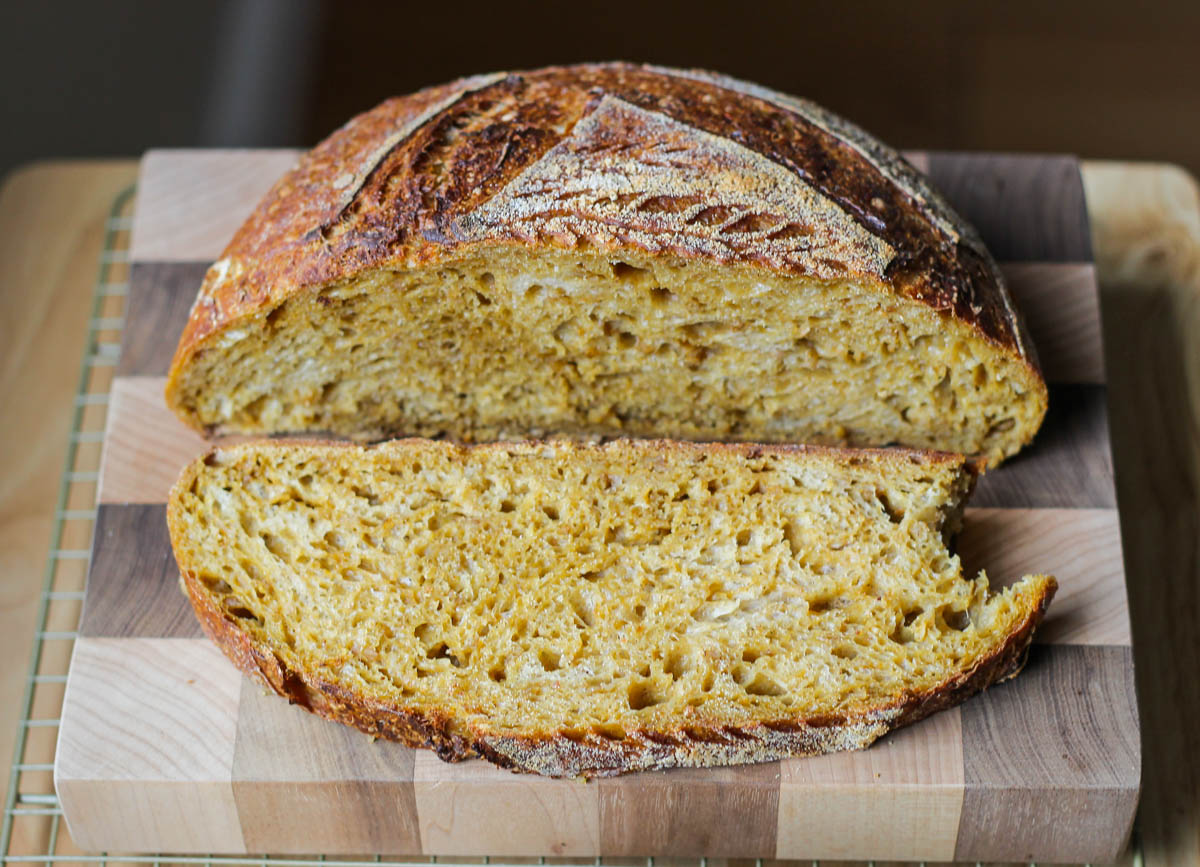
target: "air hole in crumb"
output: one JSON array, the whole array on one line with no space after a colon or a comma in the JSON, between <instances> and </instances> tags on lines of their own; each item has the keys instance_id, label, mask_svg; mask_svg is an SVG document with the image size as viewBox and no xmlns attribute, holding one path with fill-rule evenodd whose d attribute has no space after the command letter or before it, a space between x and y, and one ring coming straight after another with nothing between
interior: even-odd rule
<instances>
[{"instance_id":1,"label":"air hole in crumb","mask_svg":"<svg viewBox=\"0 0 1200 867\"><path fill-rule=\"evenodd\" d=\"M919 607L905 612L903 624L905 627L909 626L925 612Z\"/></svg>"},{"instance_id":2,"label":"air hole in crumb","mask_svg":"<svg viewBox=\"0 0 1200 867\"><path fill-rule=\"evenodd\" d=\"M750 529L743 529L736 534L736 544L740 547L744 547L749 544L752 534Z\"/></svg>"},{"instance_id":3,"label":"air hole in crumb","mask_svg":"<svg viewBox=\"0 0 1200 867\"><path fill-rule=\"evenodd\" d=\"M956 610L947 608L943 610L943 620L949 628L958 631L964 631L971 623L969 613L964 610Z\"/></svg>"},{"instance_id":4,"label":"air hole in crumb","mask_svg":"<svg viewBox=\"0 0 1200 867\"><path fill-rule=\"evenodd\" d=\"M361 486L353 486L351 489L356 497L367 500L368 504L372 506L380 505L382 501L375 491Z\"/></svg>"},{"instance_id":5,"label":"air hole in crumb","mask_svg":"<svg viewBox=\"0 0 1200 867\"><path fill-rule=\"evenodd\" d=\"M747 663L752 663L760 658L761 654L757 649L751 648L743 649L742 660Z\"/></svg>"},{"instance_id":6,"label":"air hole in crumb","mask_svg":"<svg viewBox=\"0 0 1200 867\"><path fill-rule=\"evenodd\" d=\"M221 595L228 594L232 589L230 585L222 579L212 576L205 575L200 577L201 582L212 592Z\"/></svg>"},{"instance_id":7,"label":"air hole in crumb","mask_svg":"<svg viewBox=\"0 0 1200 867\"><path fill-rule=\"evenodd\" d=\"M631 348L637 345L638 340L637 336L629 332L620 332L618 335L618 343L621 348Z\"/></svg>"},{"instance_id":8,"label":"air hole in crumb","mask_svg":"<svg viewBox=\"0 0 1200 867\"><path fill-rule=\"evenodd\" d=\"M784 524L783 531L784 538L788 544L792 558L800 555L803 550L803 539L800 527L792 521L789 521Z\"/></svg>"},{"instance_id":9,"label":"air hole in crumb","mask_svg":"<svg viewBox=\"0 0 1200 867\"><path fill-rule=\"evenodd\" d=\"M655 287L650 290L650 299L653 305L658 306L662 306L668 303L674 299L674 294L668 289L661 287Z\"/></svg>"},{"instance_id":10,"label":"air hole in crumb","mask_svg":"<svg viewBox=\"0 0 1200 867\"><path fill-rule=\"evenodd\" d=\"M642 268L623 262L613 262L611 266L614 278L625 280L631 279L648 273L647 269ZM640 210L645 208L644 204L643 206Z\"/></svg>"},{"instance_id":11,"label":"air hole in crumb","mask_svg":"<svg viewBox=\"0 0 1200 867\"><path fill-rule=\"evenodd\" d=\"M640 620L644 618L646 611L645 605L638 603L633 610L636 619Z\"/></svg>"},{"instance_id":12,"label":"air hole in crumb","mask_svg":"<svg viewBox=\"0 0 1200 867\"><path fill-rule=\"evenodd\" d=\"M249 619L258 620L255 614L249 609L245 605L241 600L236 597L229 597L224 602L225 610L234 617L241 619Z\"/></svg>"},{"instance_id":13,"label":"air hole in crumb","mask_svg":"<svg viewBox=\"0 0 1200 867\"><path fill-rule=\"evenodd\" d=\"M627 736L624 728L618 724L612 723L597 723L594 727L595 733L604 738L617 741L624 740Z\"/></svg>"},{"instance_id":14,"label":"air hole in crumb","mask_svg":"<svg viewBox=\"0 0 1200 867\"><path fill-rule=\"evenodd\" d=\"M855 659L858 654L856 648L850 645L837 645L832 650L832 655L840 659L849 660Z\"/></svg>"},{"instance_id":15,"label":"air hole in crumb","mask_svg":"<svg viewBox=\"0 0 1200 867\"><path fill-rule=\"evenodd\" d=\"M346 539L341 533L335 530L331 530L324 535L323 539L329 546L337 550L343 550L346 546Z\"/></svg>"},{"instance_id":16,"label":"air hole in crumb","mask_svg":"<svg viewBox=\"0 0 1200 867\"><path fill-rule=\"evenodd\" d=\"M677 648L672 648L668 653L664 662L664 671L672 676L672 678L677 680L683 677L692 669L692 661L689 654L684 650Z\"/></svg>"},{"instance_id":17,"label":"air hole in crumb","mask_svg":"<svg viewBox=\"0 0 1200 867\"><path fill-rule=\"evenodd\" d=\"M628 704L631 710L639 710L660 704L667 700L667 696L658 690L653 682L647 681L641 681L630 685L628 692Z\"/></svg>"},{"instance_id":18,"label":"air hole in crumb","mask_svg":"<svg viewBox=\"0 0 1200 867\"><path fill-rule=\"evenodd\" d=\"M511 500L505 499L500 502L500 513L510 513L515 510L515 506Z\"/></svg>"},{"instance_id":19,"label":"air hole in crumb","mask_svg":"<svg viewBox=\"0 0 1200 867\"><path fill-rule=\"evenodd\" d=\"M890 499L886 491L877 489L875 493L876 498L881 507L888 516L891 522L897 524L902 522L905 514L905 510L896 506Z\"/></svg>"},{"instance_id":20,"label":"air hole in crumb","mask_svg":"<svg viewBox=\"0 0 1200 867\"><path fill-rule=\"evenodd\" d=\"M284 315L286 305L282 304L266 315L265 324L270 328L275 327L279 319Z\"/></svg>"},{"instance_id":21,"label":"air hole in crumb","mask_svg":"<svg viewBox=\"0 0 1200 867\"><path fill-rule=\"evenodd\" d=\"M492 302L490 298L486 296L482 293L478 291L474 292L476 298L478 302L481 306L490 306Z\"/></svg>"},{"instance_id":22,"label":"air hole in crumb","mask_svg":"<svg viewBox=\"0 0 1200 867\"><path fill-rule=\"evenodd\" d=\"M760 671L749 683L745 684L743 688L748 694L753 695L769 697L776 697L784 695L786 691L779 683L769 676Z\"/></svg>"},{"instance_id":23,"label":"air hole in crumb","mask_svg":"<svg viewBox=\"0 0 1200 867\"><path fill-rule=\"evenodd\" d=\"M260 538L270 553L277 557L284 558L287 553L287 549L282 540L272 534L262 534Z\"/></svg>"},{"instance_id":24,"label":"air hole in crumb","mask_svg":"<svg viewBox=\"0 0 1200 867\"><path fill-rule=\"evenodd\" d=\"M544 670L550 672L558 670L561 666L561 655L557 649L551 648L542 648L538 654L538 658L541 665Z\"/></svg>"},{"instance_id":25,"label":"air hole in crumb","mask_svg":"<svg viewBox=\"0 0 1200 867\"><path fill-rule=\"evenodd\" d=\"M831 607L832 597L821 597L809 601L809 611L812 613L821 613L827 611Z\"/></svg>"},{"instance_id":26,"label":"air hole in crumb","mask_svg":"<svg viewBox=\"0 0 1200 867\"><path fill-rule=\"evenodd\" d=\"M898 625L889 636L890 640L898 644L907 644L912 640L913 636L911 630L902 625Z\"/></svg>"},{"instance_id":27,"label":"air hole in crumb","mask_svg":"<svg viewBox=\"0 0 1200 867\"><path fill-rule=\"evenodd\" d=\"M556 507L547 505L542 507L542 510L546 517L553 521L559 520L560 514Z\"/></svg>"},{"instance_id":28,"label":"air hole in crumb","mask_svg":"<svg viewBox=\"0 0 1200 867\"><path fill-rule=\"evenodd\" d=\"M496 683L500 683L506 681L506 668L502 665L496 665L489 669L488 674L489 678Z\"/></svg>"},{"instance_id":29,"label":"air hole in crumb","mask_svg":"<svg viewBox=\"0 0 1200 867\"><path fill-rule=\"evenodd\" d=\"M485 287L490 288L494 287L496 282L494 276L491 272L485 272L480 275L480 281Z\"/></svg>"}]
</instances>

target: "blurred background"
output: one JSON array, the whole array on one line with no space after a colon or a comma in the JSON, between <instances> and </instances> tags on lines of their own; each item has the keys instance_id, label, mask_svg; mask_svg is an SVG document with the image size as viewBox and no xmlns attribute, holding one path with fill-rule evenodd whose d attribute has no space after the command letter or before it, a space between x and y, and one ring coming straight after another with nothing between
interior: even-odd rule
<instances>
[{"instance_id":1,"label":"blurred background","mask_svg":"<svg viewBox=\"0 0 1200 867\"><path fill-rule=\"evenodd\" d=\"M900 147L1074 152L1084 156L1174 161L1200 175L1200 2L1131 3L1126 0L982 3L959 2L708 2L504 3L458 2L378 3L325 0L222 0L215 2L41 0L35 3L6 3L0 37L4 136L0 140L0 175L30 160L58 157L136 155L153 146L310 146L354 114L389 96L469 73L593 59L624 59L707 67L815 99Z\"/></svg>"}]
</instances>

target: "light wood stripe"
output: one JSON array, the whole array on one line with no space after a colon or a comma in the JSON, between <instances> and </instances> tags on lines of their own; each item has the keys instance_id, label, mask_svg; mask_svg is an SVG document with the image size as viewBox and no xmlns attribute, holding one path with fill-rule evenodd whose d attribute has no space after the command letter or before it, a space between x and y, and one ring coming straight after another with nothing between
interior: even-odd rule
<instances>
[{"instance_id":1,"label":"light wood stripe","mask_svg":"<svg viewBox=\"0 0 1200 867\"><path fill-rule=\"evenodd\" d=\"M1035 510L968 508L956 547L966 575L973 576L985 568L994 587L1007 586L1026 574L1051 573L1059 580L1059 590L1035 639L1038 643L1127 646L1132 643L1124 574L1119 515L1115 509L1039 509Z\"/></svg>"},{"instance_id":2,"label":"light wood stripe","mask_svg":"<svg viewBox=\"0 0 1200 867\"><path fill-rule=\"evenodd\" d=\"M55 785L75 843L86 850L108 849L118 836L124 851L190 851L245 852L232 789L233 748L242 678L211 643L204 640L81 638L76 642L67 685L55 765Z\"/></svg>"},{"instance_id":3,"label":"light wood stripe","mask_svg":"<svg viewBox=\"0 0 1200 867\"><path fill-rule=\"evenodd\" d=\"M316 851L420 855L421 847L413 782L414 750L395 743L371 740L367 735L345 726L329 723L243 679L233 764L233 791L247 850L287 854L304 854Z\"/></svg>"},{"instance_id":4,"label":"light wood stripe","mask_svg":"<svg viewBox=\"0 0 1200 867\"><path fill-rule=\"evenodd\" d=\"M906 729L895 732L867 750L781 762L777 859L848 859L951 860L954 854L964 793L963 739L959 708L954 708Z\"/></svg>"},{"instance_id":5,"label":"light wood stripe","mask_svg":"<svg viewBox=\"0 0 1200 867\"><path fill-rule=\"evenodd\" d=\"M421 750L415 753L414 774L417 809L423 850L431 854L520 856L538 853L560 856L590 856L600 852L598 786L577 781L548 779L514 774L482 761L446 764L429 751Z\"/></svg>"},{"instance_id":6,"label":"light wood stripe","mask_svg":"<svg viewBox=\"0 0 1200 867\"><path fill-rule=\"evenodd\" d=\"M112 385L97 499L99 503L165 503L169 492L182 468L197 456L207 451L211 444L199 434L182 423L167 408L163 399L164 377L117 377Z\"/></svg>"},{"instance_id":7,"label":"light wood stripe","mask_svg":"<svg viewBox=\"0 0 1200 867\"><path fill-rule=\"evenodd\" d=\"M176 261L215 260L238 228L278 178L294 164L301 151L293 149L243 150L151 150L143 157L138 184L138 200L131 237L130 258L134 261Z\"/></svg>"}]
</instances>

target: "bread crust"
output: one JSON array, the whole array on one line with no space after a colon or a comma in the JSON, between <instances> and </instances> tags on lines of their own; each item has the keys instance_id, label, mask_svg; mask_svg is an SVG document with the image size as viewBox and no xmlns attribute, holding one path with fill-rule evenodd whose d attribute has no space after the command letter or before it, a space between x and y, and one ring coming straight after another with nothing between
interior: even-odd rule
<instances>
[{"instance_id":1,"label":"bread crust","mask_svg":"<svg viewBox=\"0 0 1200 867\"><path fill-rule=\"evenodd\" d=\"M891 731L958 704L991 685L1017 675L1025 663L1033 636L1058 586L1052 577L1045 580L1025 618L993 652L929 690L905 693L894 702L854 713L778 719L741 727L694 725L684 722L670 730L627 728L623 740L592 736L581 741L557 732L518 736L479 731L446 713L377 701L322 678L314 672L292 668L268 647L254 641L205 589L196 575L181 569L181 584L205 633L242 672L284 698L328 720L355 727L368 735L434 751L442 760L454 762L481 757L510 770L563 778L609 777L636 771L755 763L862 748ZM866 455L889 461L959 462L973 479L981 464L953 454L902 449L856 450L804 445L696 444L668 441L638 442L637 447L704 451L733 450L751 457L774 452L817 452L848 461ZM306 440L287 444L365 450L403 445L404 440L372 446ZM182 490L194 481L206 456L188 465L175 485ZM496 443L474 446L448 446L457 449L497 449L535 446L539 443ZM167 510L172 539L183 531L173 508ZM174 491L170 499L172 506L178 501Z\"/></svg>"},{"instance_id":2,"label":"bread crust","mask_svg":"<svg viewBox=\"0 0 1200 867\"><path fill-rule=\"evenodd\" d=\"M612 63L477 76L390 100L355 118L307 154L268 193L207 274L171 364L168 402L187 415L172 397L182 369L215 336L296 296L369 269L395 269L453 261L489 245L591 249L619 258L623 250L761 268L825 280L856 280L929 306L964 324L1030 370L1035 387L1046 390L1033 349L996 265L975 233L900 155L851 124L806 101L711 73Z\"/></svg>"}]
</instances>

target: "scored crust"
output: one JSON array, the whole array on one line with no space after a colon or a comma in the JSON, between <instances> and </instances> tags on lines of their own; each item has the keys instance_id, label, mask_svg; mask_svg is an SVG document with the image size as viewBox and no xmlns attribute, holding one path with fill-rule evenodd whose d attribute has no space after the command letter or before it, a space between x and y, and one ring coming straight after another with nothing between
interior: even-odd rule
<instances>
[{"instance_id":1,"label":"scored crust","mask_svg":"<svg viewBox=\"0 0 1200 867\"><path fill-rule=\"evenodd\" d=\"M207 274L171 365L170 383L210 338L303 292L372 268L398 269L453 260L475 246L497 244L642 252L766 268L779 273L827 279L852 279L927 305L960 321L1031 370L1033 383L1045 390L1032 348L997 267L976 234L901 157L856 127L809 102L715 74L615 63L477 76L387 101L345 125L304 157L268 193ZM624 194L621 180L633 176L651 193ZM749 212L736 205L748 199L759 204Z\"/></svg>"},{"instance_id":2,"label":"scored crust","mask_svg":"<svg viewBox=\"0 0 1200 867\"><path fill-rule=\"evenodd\" d=\"M291 667L268 646L252 638L206 589L196 574L181 569L181 582L204 632L241 671L279 695L317 715L411 747L431 749L446 762L481 757L510 770L564 778L613 776L636 771L766 762L785 758L864 748L886 733L958 704L991 685L1015 676L1023 667L1035 631L1058 587L1053 578L1044 578L1020 623L991 651L967 669L952 674L932 689L906 692L892 702L857 713L759 721L742 726L682 724L670 730L626 728L624 739L582 742L555 731L503 736L476 730L449 713L384 702L330 682L314 672ZM888 460L960 462L972 480L979 466L956 455L902 449L856 450L806 446L763 446L747 444L710 444L702 446L664 441L655 445L676 449L733 450L749 455L773 452L812 451L850 460L866 452ZM336 447L362 452L368 446L309 441L279 442L280 446ZM184 491L199 473L204 458L191 463L175 485ZM182 529L173 492L168 517L173 539ZM469 447L476 450L514 447L512 442Z\"/></svg>"}]
</instances>

